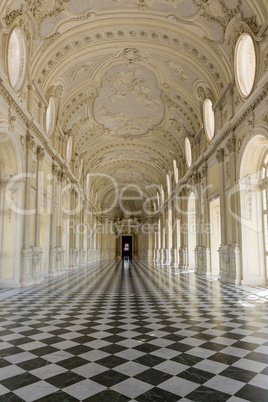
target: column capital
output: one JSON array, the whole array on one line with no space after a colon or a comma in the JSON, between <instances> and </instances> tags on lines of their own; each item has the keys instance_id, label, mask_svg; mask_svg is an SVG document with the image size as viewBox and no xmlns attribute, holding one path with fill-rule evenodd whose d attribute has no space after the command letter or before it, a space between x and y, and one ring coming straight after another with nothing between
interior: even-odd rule
<instances>
[{"instance_id":1,"label":"column capital","mask_svg":"<svg viewBox=\"0 0 268 402\"><path fill-rule=\"evenodd\" d=\"M27 133L26 136L26 146L27 150L31 150L34 153L36 153L36 144L34 140L34 136L29 133Z\"/></svg>"},{"instance_id":2,"label":"column capital","mask_svg":"<svg viewBox=\"0 0 268 402\"><path fill-rule=\"evenodd\" d=\"M234 135L228 140L227 144L227 148L226 153L228 156L231 152L232 153L236 151L236 139Z\"/></svg>"},{"instance_id":3,"label":"column capital","mask_svg":"<svg viewBox=\"0 0 268 402\"><path fill-rule=\"evenodd\" d=\"M58 172L58 168L54 161L52 163L52 173L55 177L56 176Z\"/></svg>"},{"instance_id":4,"label":"column capital","mask_svg":"<svg viewBox=\"0 0 268 402\"><path fill-rule=\"evenodd\" d=\"M224 149L222 148L220 149L218 149L216 153L216 158L218 162L219 163L223 163L224 161Z\"/></svg>"},{"instance_id":5,"label":"column capital","mask_svg":"<svg viewBox=\"0 0 268 402\"><path fill-rule=\"evenodd\" d=\"M191 181L193 185L196 184L198 184L200 181L200 173L195 170L192 175L191 177Z\"/></svg>"},{"instance_id":6,"label":"column capital","mask_svg":"<svg viewBox=\"0 0 268 402\"><path fill-rule=\"evenodd\" d=\"M45 155L45 151L43 147L39 146L37 146L37 160L42 161L44 159Z\"/></svg>"},{"instance_id":7,"label":"column capital","mask_svg":"<svg viewBox=\"0 0 268 402\"><path fill-rule=\"evenodd\" d=\"M58 181L61 183L65 182L66 180L67 182L67 176L65 171L61 169L59 169L57 175L58 173Z\"/></svg>"},{"instance_id":8,"label":"column capital","mask_svg":"<svg viewBox=\"0 0 268 402\"><path fill-rule=\"evenodd\" d=\"M202 179L207 177L207 173L208 169L207 164L205 164L202 166L201 173L201 177Z\"/></svg>"}]
</instances>

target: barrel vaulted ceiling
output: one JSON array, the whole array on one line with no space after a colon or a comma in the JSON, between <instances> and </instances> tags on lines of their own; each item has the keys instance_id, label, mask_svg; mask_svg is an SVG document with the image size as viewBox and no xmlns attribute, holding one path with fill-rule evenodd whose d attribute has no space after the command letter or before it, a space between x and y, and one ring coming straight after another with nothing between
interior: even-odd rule
<instances>
[{"instance_id":1,"label":"barrel vaulted ceiling","mask_svg":"<svg viewBox=\"0 0 268 402\"><path fill-rule=\"evenodd\" d=\"M129 207L134 213L140 206L135 197L138 185L142 190L145 199L156 195L155 185L166 185L166 174L171 171L173 158L179 163L184 157L184 139L186 135L194 141L202 128L202 102L207 96L215 103L233 80L233 38L230 32L245 22L256 36L267 19L267 3L262 0L20 0L1 1L0 11L5 10L8 19L14 10L28 11L33 41L30 72L34 82L47 99L52 88L59 88L61 93L58 115L58 124L67 136L73 135L75 155L83 162L84 173L98 173L94 181L100 203L104 206L112 203L114 198L114 184L106 175L112 176L119 188L131 184L127 192L130 198Z\"/></svg>"}]
</instances>

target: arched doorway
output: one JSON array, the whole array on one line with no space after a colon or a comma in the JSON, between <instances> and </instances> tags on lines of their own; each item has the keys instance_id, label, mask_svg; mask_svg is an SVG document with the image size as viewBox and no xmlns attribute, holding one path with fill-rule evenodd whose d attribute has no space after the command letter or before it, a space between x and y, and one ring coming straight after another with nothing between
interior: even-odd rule
<instances>
[{"instance_id":1,"label":"arched doorway","mask_svg":"<svg viewBox=\"0 0 268 402\"><path fill-rule=\"evenodd\" d=\"M21 277L20 268L20 252L22 241L21 234L21 222L23 217L21 213L23 204L23 185L16 178L18 173L22 171L20 154L17 146L11 135L6 131L0 129L0 253L1 257L0 262L0 287L6 287L19 286Z\"/></svg>"},{"instance_id":2,"label":"arched doorway","mask_svg":"<svg viewBox=\"0 0 268 402\"><path fill-rule=\"evenodd\" d=\"M237 217L241 228L242 250L242 284L267 285L268 261L268 140L262 135L256 135L249 141L244 150L241 159L239 177L239 191L241 212L239 217Z\"/></svg>"},{"instance_id":3,"label":"arched doorway","mask_svg":"<svg viewBox=\"0 0 268 402\"><path fill-rule=\"evenodd\" d=\"M188 221L188 265L189 269L195 269L196 265L195 259L196 243L196 207L195 202L196 204L196 198L194 192L191 192L189 196L188 203L188 211L187 213Z\"/></svg>"},{"instance_id":4,"label":"arched doorway","mask_svg":"<svg viewBox=\"0 0 268 402\"><path fill-rule=\"evenodd\" d=\"M221 243L221 235L220 212L220 199L216 198L210 202L209 206L210 222L211 226L210 237L211 259L211 274L215 277L219 276L220 269L219 252L218 253Z\"/></svg>"},{"instance_id":5,"label":"arched doorway","mask_svg":"<svg viewBox=\"0 0 268 402\"><path fill-rule=\"evenodd\" d=\"M132 258L132 236L130 235L122 235L122 257L123 259L127 259L131 260Z\"/></svg>"}]
</instances>

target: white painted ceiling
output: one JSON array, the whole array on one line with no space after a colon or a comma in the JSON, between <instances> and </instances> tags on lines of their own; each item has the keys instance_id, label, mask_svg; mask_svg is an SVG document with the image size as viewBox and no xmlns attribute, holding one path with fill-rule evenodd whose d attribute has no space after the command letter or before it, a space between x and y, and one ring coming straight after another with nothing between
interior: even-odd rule
<instances>
[{"instance_id":1,"label":"white painted ceiling","mask_svg":"<svg viewBox=\"0 0 268 402\"><path fill-rule=\"evenodd\" d=\"M131 184L128 190L130 212L137 212L145 199L156 195L155 185L166 185L166 174L171 171L173 158L179 163L184 156L184 135L194 138L202 127L202 91L215 102L233 80L233 45L228 35L228 29L235 20L242 20L247 23L257 32L267 18L267 0L69 0L11 0L3 2L1 7L6 7L8 12L24 7L34 16L31 21L35 29L31 61L31 77L46 97L51 86L63 86L58 122L64 132L74 136L74 148L79 158L84 160L84 174L96 172L114 177L119 189ZM104 207L111 204L115 198L114 186L110 179L100 175L94 182L100 204ZM141 187L143 194L143 200L136 201L137 190L133 185ZM123 215L117 202L111 215Z\"/></svg>"}]
</instances>

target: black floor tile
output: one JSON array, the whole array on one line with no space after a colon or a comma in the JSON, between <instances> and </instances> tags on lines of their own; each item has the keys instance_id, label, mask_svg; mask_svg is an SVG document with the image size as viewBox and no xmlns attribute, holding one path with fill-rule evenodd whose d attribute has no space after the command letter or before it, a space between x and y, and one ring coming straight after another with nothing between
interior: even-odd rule
<instances>
[{"instance_id":1,"label":"black floor tile","mask_svg":"<svg viewBox=\"0 0 268 402\"><path fill-rule=\"evenodd\" d=\"M202 358L195 356L183 353L171 359L173 361L189 366L193 366L203 360L202 359Z\"/></svg>"},{"instance_id":2,"label":"black floor tile","mask_svg":"<svg viewBox=\"0 0 268 402\"><path fill-rule=\"evenodd\" d=\"M117 356L113 355L106 357L96 361L97 364L104 366L108 368L113 368L127 362L127 360Z\"/></svg>"},{"instance_id":3,"label":"black floor tile","mask_svg":"<svg viewBox=\"0 0 268 402\"><path fill-rule=\"evenodd\" d=\"M152 344L144 343L143 343L139 345L134 347L133 349L146 353L151 353L161 348Z\"/></svg>"},{"instance_id":4,"label":"black floor tile","mask_svg":"<svg viewBox=\"0 0 268 402\"><path fill-rule=\"evenodd\" d=\"M66 387L76 383L84 380L84 377L82 377L74 372L68 371L49 378L46 381L51 384L60 389L62 389Z\"/></svg>"},{"instance_id":5,"label":"black floor tile","mask_svg":"<svg viewBox=\"0 0 268 402\"><path fill-rule=\"evenodd\" d=\"M214 374L192 367L190 367L190 368L185 371L184 371L177 375L177 377L184 378L184 379L189 381L199 383L197 384L202 384L206 382L213 377L214 377Z\"/></svg>"},{"instance_id":6,"label":"black floor tile","mask_svg":"<svg viewBox=\"0 0 268 402\"><path fill-rule=\"evenodd\" d=\"M262 362L263 363L268 364L268 355L266 354L264 354L256 352L252 351L254 352L251 352L247 355L246 356L247 359L253 360L258 362Z\"/></svg>"},{"instance_id":7,"label":"black floor tile","mask_svg":"<svg viewBox=\"0 0 268 402\"><path fill-rule=\"evenodd\" d=\"M28 337L21 337L23 338L19 338L14 340L11 340L8 342L15 346L17 346L32 342L33 342L33 339L32 339Z\"/></svg>"},{"instance_id":8,"label":"black floor tile","mask_svg":"<svg viewBox=\"0 0 268 402\"><path fill-rule=\"evenodd\" d=\"M250 342L237 341L239 342L237 342L233 344L232 343L232 347L235 347L243 349L250 351L252 351L259 347L259 344L255 344Z\"/></svg>"},{"instance_id":9,"label":"black floor tile","mask_svg":"<svg viewBox=\"0 0 268 402\"><path fill-rule=\"evenodd\" d=\"M2 385L12 391L34 383L38 381L39 381L39 379L31 374L27 372L21 374L2 380L1 383Z\"/></svg>"},{"instance_id":10,"label":"black floor tile","mask_svg":"<svg viewBox=\"0 0 268 402\"><path fill-rule=\"evenodd\" d=\"M110 354L115 354L120 352L126 349L126 348L117 344L111 344L109 345L108 345L99 349L102 351Z\"/></svg>"},{"instance_id":11,"label":"black floor tile","mask_svg":"<svg viewBox=\"0 0 268 402\"><path fill-rule=\"evenodd\" d=\"M113 335L109 336L102 339L104 340L111 343L118 343L122 341L126 340L126 338L118 335Z\"/></svg>"},{"instance_id":12,"label":"black floor tile","mask_svg":"<svg viewBox=\"0 0 268 402\"><path fill-rule=\"evenodd\" d=\"M150 384L156 386L172 377L172 375L163 372L152 368L148 369L135 376L135 378L136 378L142 381Z\"/></svg>"},{"instance_id":13,"label":"black floor tile","mask_svg":"<svg viewBox=\"0 0 268 402\"><path fill-rule=\"evenodd\" d=\"M97 375L90 378L91 380L99 383L105 386L110 387L123 381L127 379L129 377L128 376L113 370L109 370Z\"/></svg>"},{"instance_id":14,"label":"black floor tile","mask_svg":"<svg viewBox=\"0 0 268 402\"><path fill-rule=\"evenodd\" d=\"M88 363L88 361L84 359L79 357L80 356L76 356L63 360L59 361L57 364L62 367L63 367L68 370L72 370L73 369L84 365Z\"/></svg>"},{"instance_id":15,"label":"black floor tile","mask_svg":"<svg viewBox=\"0 0 268 402\"><path fill-rule=\"evenodd\" d=\"M121 269L121 263L103 261L85 268L70 272L62 277L51 279L36 287L25 289L8 299L0 300L1 341L0 350L0 377L4 378L0 383L11 391L0 396L0 402L22 400L14 394L22 387L44 381L60 390L38 400L41 401L80 401L79 397L69 395L64 388L74 385L80 392L80 383L96 389L96 393L85 400L93 402L104 401L114 402L137 401L151 402L196 401L227 401L231 396L227 392L219 392L206 386L207 381L217 375L205 369L213 370L213 362L227 365L220 373L222 383L226 382L226 391L229 380L241 381L246 385L235 395L249 401L268 401L268 390L247 383L259 373L251 371L249 362L243 369L233 366L240 358L222 351L229 347L213 340L218 336L235 341L230 346L246 352L244 358L250 361L260 363L260 375L268 377L268 358L266 353L255 352L259 346L267 346L267 327L268 306L264 303L255 305L255 309L247 309L237 304L239 300L249 297L250 289L208 280L201 276L173 268L158 266L135 260L130 269ZM137 397L131 398L120 393L120 382L127 380L132 387L137 384ZM176 387L176 381L192 384L195 389L183 398ZM245 341L247 335L263 340L262 345ZM148 391L140 394L138 387L142 384L153 387ZM157 351L166 347L167 355L157 356ZM9 378L13 372L17 373L16 367L27 371ZM184 372L173 373L181 364L185 366ZM196 357L193 344L200 339ZM163 390L160 385L170 381L170 386ZM204 359L198 355L209 356L208 350L214 354ZM95 360L104 351L106 357ZM132 360L135 356L140 351L143 355ZM32 343L29 351L23 346ZM61 351L56 346L60 341L62 345ZM214 325L211 329L206 326L210 322ZM16 339L16 332L23 336ZM242 329L248 329L250 333L244 333ZM212 332L218 329L223 333ZM161 369L170 371L170 375ZM34 349L35 340L38 347ZM104 385L104 390L99 392Z\"/></svg>"},{"instance_id":16,"label":"black floor tile","mask_svg":"<svg viewBox=\"0 0 268 402\"><path fill-rule=\"evenodd\" d=\"M46 366L48 363L48 361L42 358L38 357L37 358L29 360L23 361L25 362L17 363L17 367L18 366L23 369L27 371L29 371L42 367Z\"/></svg>"},{"instance_id":17,"label":"black floor tile","mask_svg":"<svg viewBox=\"0 0 268 402\"><path fill-rule=\"evenodd\" d=\"M165 359L155 356L154 356L150 354L146 354L132 361L151 367L153 367L165 361Z\"/></svg>"},{"instance_id":18,"label":"black floor tile","mask_svg":"<svg viewBox=\"0 0 268 402\"><path fill-rule=\"evenodd\" d=\"M78 399L77 399L70 395L62 391L59 391L57 392L44 397L35 400L35 402L76 402L80 400Z\"/></svg>"},{"instance_id":19,"label":"black floor tile","mask_svg":"<svg viewBox=\"0 0 268 402\"><path fill-rule=\"evenodd\" d=\"M1 402L24 402L26 401L22 399L12 392L11 392L0 396L0 398Z\"/></svg>"},{"instance_id":20,"label":"black floor tile","mask_svg":"<svg viewBox=\"0 0 268 402\"><path fill-rule=\"evenodd\" d=\"M79 355L90 351L93 350L92 348L84 345L82 345L78 344L80 345L74 346L65 350L68 353L70 353L74 355Z\"/></svg>"},{"instance_id":21,"label":"black floor tile","mask_svg":"<svg viewBox=\"0 0 268 402\"><path fill-rule=\"evenodd\" d=\"M192 401L204 402L208 401L215 402L224 402L228 400L231 396L231 395L203 386L201 386L186 396L186 398L191 400Z\"/></svg>"},{"instance_id":22,"label":"black floor tile","mask_svg":"<svg viewBox=\"0 0 268 402\"><path fill-rule=\"evenodd\" d=\"M54 352L56 352L59 350L51 346L45 346L37 349L34 349L30 352L38 356L42 356L50 354Z\"/></svg>"},{"instance_id":23,"label":"black floor tile","mask_svg":"<svg viewBox=\"0 0 268 402\"><path fill-rule=\"evenodd\" d=\"M268 398L268 394L267 389L260 388L249 384L246 384L245 386L238 391L235 395L237 397L253 402L267 402Z\"/></svg>"},{"instance_id":24,"label":"black floor tile","mask_svg":"<svg viewBox=\"0 0 268 402\"><path fill-rule=\"evenodd\" d=\"M86 402L126 402L130 401L130 398L127 397L112 390L105 390L88 398L83 401Z\"/></svg>"},{"instance_id":25,"label":"black floor tile","mask_svg":"<svg viewBox=\"0 0 268 402\"><path fill-rule=\"evenodd\" d=\"M182 352L182 353L187 351L193 348L194 347L183 343L176 343L172 344L166 347L169 349L176 350L174 351Z\"/></svg>"},{"instance_id":26,"label":"black floor tile","mask_svg":"<svg viewBox=\"0 0 268 402\"><path fill-rule=\"evenodd\" d=\"M222 353L218 352L220 353L215 353L215 354L207 358L210 360L215 361L226 364L231 365L233 364L240 359L239 357Z\"/></svg>"},{"instance_id":27,"label":"black floor tile","mask_svg":"<svg viewBox=\"0 0 268 402\"><path fill-rule=\"evenodd\" d=\"M3 358L13 355L23 352L24 352L24 350L14 346L15 347L11 347L4 349L0 350L0 358Z\"/></svg>"},{"instance_id":28,"label":"black floor tile","mask_svg":"<svg viewBox=\"0 0 268 402\"><path fill-rule=\"evenodd\" d=\"M174 402L178 401L182 398L181 397L162 389L155 387L135 398L138 402Z\"/></svg>"},{"instance_id":29,"label":"black floor tile","mask_svg":"<svg viewBox=\"0 0 268 402\"><path fill-rule=\"evenodd\" d=\"M2 358L0 360L0 369L11 365L13 364L11 363L6 360Z\"/></svg>"},{"instance_id":30,"label":"black floor tile","mask_svg":"<svg viewBox=\"0 0 268 402\"><path fill-rule=\"evenodd\" d=\"M256 376L256 372L254 372L240 368L232 366L231 366L221 372L221 376L225 376L229 378L235 379L235 380L244 382L246 383Z\"/></svg>"}]
</instances>

